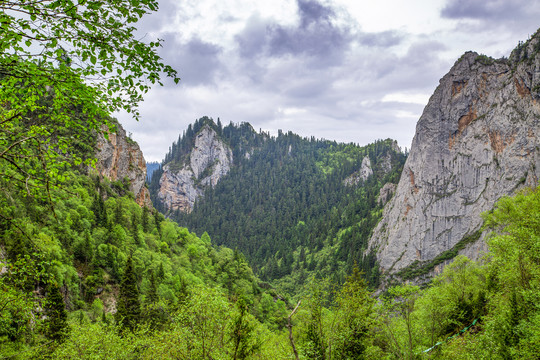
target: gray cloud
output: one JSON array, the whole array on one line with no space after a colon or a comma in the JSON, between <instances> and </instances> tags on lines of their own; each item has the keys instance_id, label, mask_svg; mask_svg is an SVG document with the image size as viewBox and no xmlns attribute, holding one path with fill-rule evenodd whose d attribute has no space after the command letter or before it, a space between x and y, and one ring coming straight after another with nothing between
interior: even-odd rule
<instances>
[{"instance_id":1,"label":"gray cloud","mask_svg":"<svg viewBox=\"0 0 540 360\"><path fill-rule=\"evenodd\" d=\"M336 26L333 22L335 13L331 7L323 5L314 0L297 0L298 10L300 18L300 23L298 27L288 27L276 25L269 28L269 51L271 55L278 56L289 54L296 55L303 54L311 56L327 56L331 53L340 52L344 51L347 47L351 40L350 28L343 26Z\"/></svg>"},{"instance_id":2,"label":"gray cloud","mask_svg":"<svg viewBox=\"0 0 540 360\"><path fill-rule=\"evenodd\" d=\"M182 30L181 21L187 21L173 0L159 1L164 10L163 21L152 21L144 28L165 39L161 54L165 62L176 68L182 78L180 86L151 89L141 107L143 120L139 123L130 122L125 116L118 116L140 144L148 160L160 160L169 146L188 125L201 116L221 117L222 123L248 121L257 129L293 131L302 135L363 144L385 137L397 138L401 146L410 146L416 123L425 105L407 101L407 96L424 98L433 92L439 80L464 50L479 50L477 46L506 50L520 39L525 41L527 28L519 27L524 34L516 35L511 25L520 20L530 24L537 23L539 7L533 7L524 15L524 1L509 2L519 8L511 8L501 1L471 1L448 0L440 14L456 27L450 31L442 30L436 34L415 35L394 30L375 32L362 32L362 26L342 10L321 0L296 0L297 24L285 25L277 20L253 13L242 25L241 19L217 14L220 28L238 31L222 43L214 43L217 38L205 38L205 32L187 40L178 33L163 33L165 22L174 19L179 22L178 29ZM197 24L204 23L204 13L185 12L196 19ZM194 0L187 5L196 7L198 2Z\"/></svg>"},{"instance_id":3,"label":"gray cloud","mask_svg":"<svg viewBox=\"0 0 540 360\"><path fill-rule=\"evenodd\" d=\"M252 62L262 59L278 58L289 56L303 59L303 66L307 66L311 69L332 67L341 65L354 42L362 46L386 48L399 45L406 36L396 31L386 31L374 33L359 32L359 24L351 20L335 25L336 13L330 5L324 5L314 0L297 0L299 24L284 26L263 18L257 14L250 17L242 31L235 38L240 56L250 62L248 66L258 74L262 69Z\"/></svg>"},{"instance_id":4,"label":"gray cloud","mask_svg":"<svg viewBox=\"0 0 540 360\"><path fill-rule=\"evenodd\" d=\"M235 41L237 42L239 54L244 58L253 58L262 55L266 45L268 27L271 26L270 22L261 18L258 14L257 14L250 17L247 21L243 31L235 36Z\"/></svg>"},{"instance_id":5,"label":"gray cloud","mask_svg":"<svg viewBox=\"0 0 540 360\"><path fill-rule=\"evenodd\" d=\"M527 11L535 1L527 0L449 0L446 5L441 11L442 18L459 19L465 18L468 19L504 20L510 19L514 20L525 15Z\"/></svg>"},{"instance_id":6,"label":"gray cloud","mask_svg":"<svg viewBox=\"0 0 540 360\"><path fill-rule=\"evenodd\" d=\"M170 65L178 71L180 75L182 83L186 85L193 85L210 84L214 83L216 74L223 66L221 59L222 47L204 41L198 38L193 38L185 42L178 42L177 37L173 34L167 33L162 35L166 45L161 49L160 54L167 62Z\"/></svg>"},{"instance_id":7,"label":"gray cloud","mask_svg":"<svg viewBox=\"0 0 540 360\"><path fill-rule=\"evenodd\" d=\"M137 23L137 30L138 34L144 35L148 33L159 33L164 26L173 22L177 12L178 8L178 3L174 0L159 0L159 7L157 12L153 12L144 16L141 21Z\"/></svg>"},{"instance_id":8,"label":"gray cloud","mask_svg":"<svg viewBox=\"0 0 540 360\"><path fill-rule=\"evenodd\" d=\"M280 57L288 55L293 56L299 56L316 57L327 62L336 60L337 55L347 50L353 38L350 27L342 25L338 26L333 23L335 12L330 6L323 5L315 0L297 0L298 13L300 20L297 26L286 26L271 22L256 15L250 18L242 32L235 37L241 56L247 58L263 56Z\"/></svg>"},{"instance_id":9,"label":"gray cloud","mask_svg":"<svg viewBox=\"0 0 540 360\"><path fill-rule=\"evenodd\" d=\"M385 31L377 33L364 33L359 36L359 40L362 45L373 47L390 47L398 45L403 41L404 35L399 33L395 31Z\"/></svg>"}]
</instances>

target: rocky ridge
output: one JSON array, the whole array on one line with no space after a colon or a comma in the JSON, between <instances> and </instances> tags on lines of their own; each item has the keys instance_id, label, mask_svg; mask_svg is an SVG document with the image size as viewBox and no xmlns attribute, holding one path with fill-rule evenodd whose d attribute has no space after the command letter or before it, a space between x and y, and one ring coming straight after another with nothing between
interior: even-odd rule
<instances>
[{"instance_id":1,"label":"rocky ridge","mask_svg":"<svg viewBox=\"0 0 540 360\"><path fill-rule=\"evenodd\" d=\"M491 209L497 200L524 187L537 186L540 173L540 54L540 35L538 31L533 38L513 51L509 59L495 60L473 52L466 52L441 80L418 122L411 149L394 196L386 206L381 220L370 239L369 250L375 250L382 272L386 274L401 274L408 269L415 269L431 265L430 273L441 271L443 263L433 267L433 259L442 253L455 249L475 259L486 248L479 231L482 224L481 213Z\"/></svg>"},{"instance_id":2,"label":"rocky ridge","mask_svg":"<svg viewBox=\"0 0 540 360\"><path fill-rule=\"evenodd\" d=\"M96 144L97 151L96 153L97 163L96 167L99 173L113 181L127 179L129 184L129 189L134 194L136 202L142 206L151 206L150 194L145 185L146 173L146 163L142 152L138 144L127 136L125 131L120 124L116 124L116 131L112 132L105 128L103 129L103 133L98 134ZM108 138L104 137L106 133Z\"/></svg>"},{"instance_id":3,"label":"rocky ridge","mask_svg":"<svg viewBox=\"0 0 540 360\"><path fill-rule=\"evenodd\" d=\"M195 143L185 163L181 165L173 163L168 163L163 166L163 173L159 181L159 190L157 196L160 201L168 211L175 211L190 212L192 209L197 198L203 195L204 188L208 186L215 186L220 179L229 172L233 162L233 154L231 148L221 140L216 131L206 124L197 134L195 138Z\"/></svg>"}]
</instances>

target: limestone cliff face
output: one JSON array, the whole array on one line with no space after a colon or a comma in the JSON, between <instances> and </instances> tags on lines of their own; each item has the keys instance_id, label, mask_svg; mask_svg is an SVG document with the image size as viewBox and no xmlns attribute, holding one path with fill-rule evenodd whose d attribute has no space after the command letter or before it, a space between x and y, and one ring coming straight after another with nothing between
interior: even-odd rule
<instances>
[{"instance_id":1,"label":"limestone cliff face","mask_svg":"<svg viewBox=\"0 0 540 360\"><path fill-rule=\"evenodd\" d=\"M394 197L385 207L383 216L370 241L370 249L376 250L381 269L385 273L394 273L416 261L430 261L443 251L451 249L461 240L480 229L482 222L480 214L491 209L498 199L526 186L537 186L540 173L540 42L538 34L513 53L508 60L495 60L470 52L466 53L441 80L419 120L410 152ZM476 257L485 246L482 240L464 250L468 256Z\"/></svg>"},{"instance_id":2,"label":"limestone cliff face","mask_svg":"<svg viewBox=\"0 0 540 360\"><path fill-rule=\"evenodd\" d=\"M373 175L373 171L369 157L366 155L362 161L361 168L357 171L348 177L343 181L344 185L348 186L352 186L356 185L362 181L366 181L369 177ZM390 161L390 156L388 156L388 161ZM391 169L391 163L389 166Z\"/></svg>"},{"instance_id":3,"label":"limestone cliff face","mask_svg":"<svg viewBox=\"0 0 540 360\"><path fill-rule=\"evenodd\" d=\"M142 153L137 143L127 137L125 131L120 124L117 124L117 131L113 133L108 132L108 140L103 134L99 134L97 138L97 168L100 174L107 177L113 181L128 178L130 185L130 190L135 196L136 201L140 205L151 206L150 194L148 190L145 186L146 172L146 162Z\"/></svg>"},{"instance_id":4,"label":"limestone cliff face","mask_svg":"<svg viewBox=\"0 0 540 360\"><path fill-rule=\"evenodd\" d=\"M232 150L219 137L215 131L209 126L205 125L196 136L195 140L195 144L188 157L188 161L180 167L172 163L164 165L163 172L159 182L159 187L158 198L164 205L166 209L170 211L179 210L185 212L190 212L197 198L203 194L204 187L209 186L215 186L221 177L228 173L232 164L233 160Z\"/></svg>"}]
</instances>

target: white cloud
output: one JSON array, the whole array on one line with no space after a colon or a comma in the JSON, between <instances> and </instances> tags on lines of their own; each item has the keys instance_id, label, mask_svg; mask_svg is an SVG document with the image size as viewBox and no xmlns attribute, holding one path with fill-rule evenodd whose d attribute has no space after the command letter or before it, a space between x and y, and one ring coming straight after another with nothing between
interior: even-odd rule
<instances>
[{"instance_id":1,"label":"white cloud","mask_svg":"<svg viewBox=\"0 0 540 360\"><path fill-rule=\"evenodd\" d=\"M518 19L497 12L497 6L483 7L483 1L475 0L469 11L456 0L421 0L410 2L395 0L372 2L349 0L275 0L262 2L253 0L160 0L160 13L151 16L144 24L140 32L166 38L162 55L167 63L174 64L183 80L177 87L167 83L166 87L151 89L141 107L142 120L136 124L126 113L117 115L126 128L140 144L147 160L161 160L171 144L193 121L205 115L221 119L222 123L249 121L256 129L263 128L274 134L278 129L295 131L301 135L364 144L386 137L396 138L402 147L409 147L415 130L415 124L439 80L463 52L472 50L497 57L508 54L517 43L536 31L540 0L516 0L511 14L525 14L522 26L515 26Z\"/></svg>"}]
</instances>

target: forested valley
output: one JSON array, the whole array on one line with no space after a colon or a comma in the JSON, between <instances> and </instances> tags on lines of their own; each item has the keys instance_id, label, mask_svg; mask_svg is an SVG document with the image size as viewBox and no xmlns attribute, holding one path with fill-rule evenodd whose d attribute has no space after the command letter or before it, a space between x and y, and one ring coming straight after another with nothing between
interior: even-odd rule
<instances>
[{"instance_id":1,"label":"forested valley","mask_svg":"<svg viewBox=\"0 0 540 360\"><path fill-rule=\"evenodd\" d=\"M291 296L301 291L308 277L331 277L333 282L342 283L356 264L366 275L370 286L377 287L380 281L373 254L366 254L369 236L380 218L384 202L379 199L380 190L385 184L398 182L406 155L401 152L393 140L380 140L367 146L301 137L295 134L279 132L277 138L263 132L257 133L248 123L223 125L205 117L195 122L172 146L164 161L178 167L188 161L196 137L203 126L210 126L232 150L234 163L230 173L219 181L215 187L208 187L191 212L174 211L169 213L157 196L162 170L156 170L150 188L153 201L157 208L197 233L208 232L217 244L240 250L263 281L269 281ZM372 175L351 181L367 161L370 165L364 169Z\"/></svg>"},{"instance_id":2,"label":"forested valley","mask_svg":"<svg viewBox=\"0 0 540 360\"><path fill-rule=\"evenodd\" d=\"M368 252L367 240L383 209L377 198L384 183L398 182L406 155L394 149L392 140L381 140L363 147L280 132L276 138L254 130L246 123L223 126L204 119L187 129L164 160L181 165L194 137L205 124L216 129L235 152L235 167L214 187L209 188L189 215L138 200L128 177L112 180L98 172L95 139L119 136L121 125L109 115L122 109L140 117L137 105L150 87L167 77L178 83L177 73L157 56L160 41L146 43L137 39L134 25L143 15L158 10L155 0L85 1L4 1L0 2L0 282L0 359L454 359L537 359L540 351L540 189L524 189L512 197L504 197L483 216L489 251L478 263L459 255L429 282L391 283L378 270L374 254ZM374 174L364 180L343 182L360 168L367 156ZM157 168L149 186L152 191L163 168Z\"/></svg>"}]
</instances>

